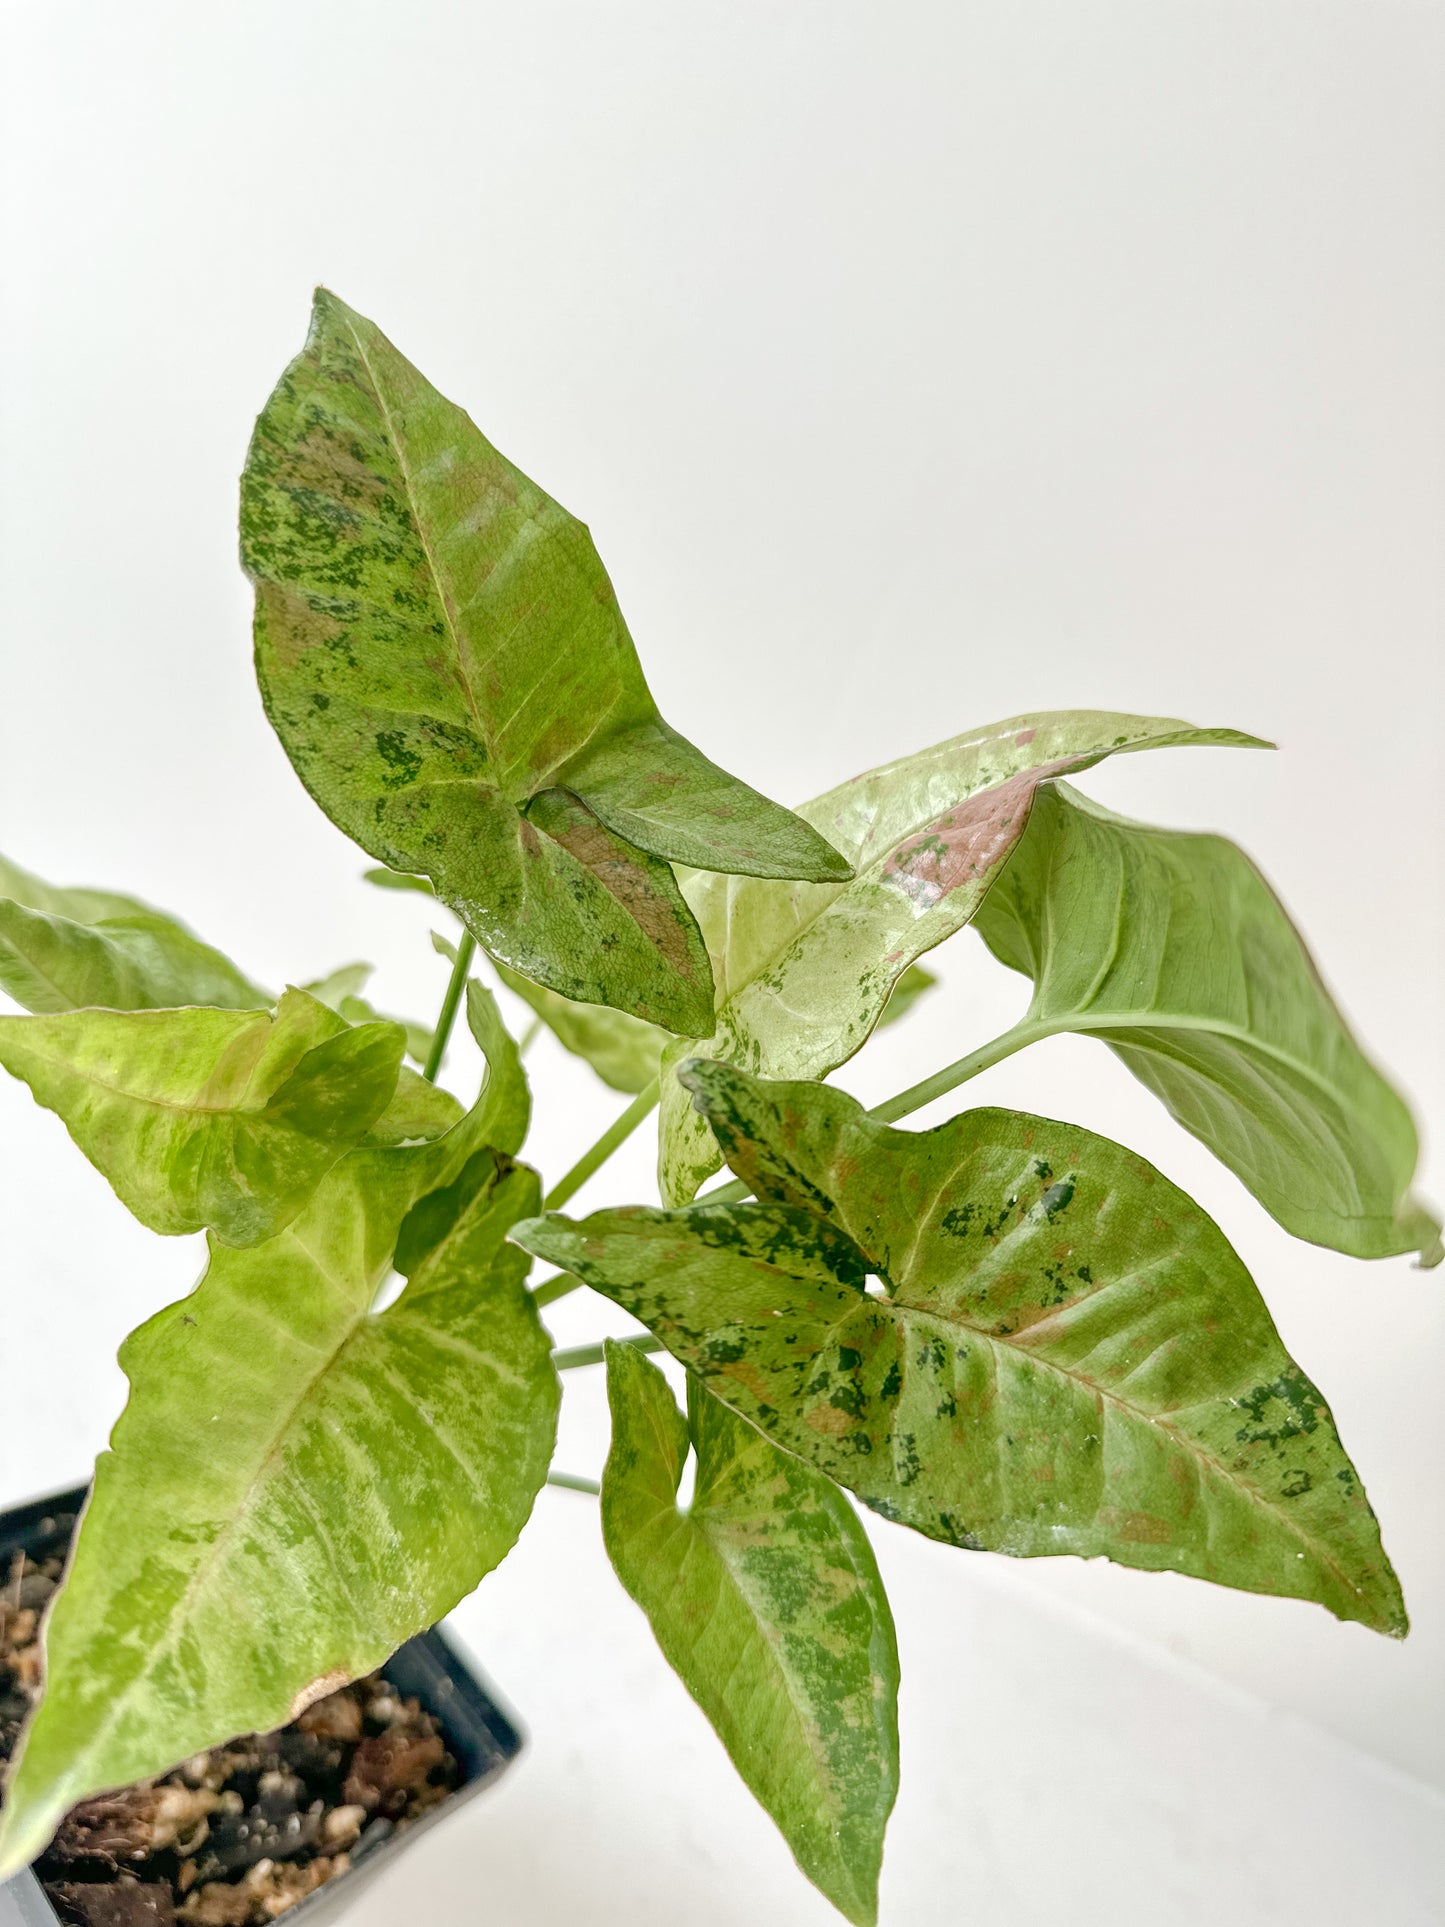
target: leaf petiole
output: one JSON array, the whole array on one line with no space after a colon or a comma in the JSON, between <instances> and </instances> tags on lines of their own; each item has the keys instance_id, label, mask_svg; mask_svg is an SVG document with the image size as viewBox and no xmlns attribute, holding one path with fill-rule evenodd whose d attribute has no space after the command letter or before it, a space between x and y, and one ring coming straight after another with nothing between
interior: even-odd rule
<instances>
[{"instance_id":1,"label":"leaf petiole","mask_svg":"<svg viewBox=\"0 0 1445 1927\"><path fill-rule=\"evenodd\" d=\"M458 945L454 964L422 1074L427 1081L435 1082L469 974L476 947L475 939L469 931L464 931Z\"/></svg>"},{"instance_id":2,"label":"leaf petiole","mask_svg":"<svg viewBox=\"0 0 1445 1927\"><path fill-rule=\"evenodd\" d=\"M559 1371L605 1363L606 1354L604 1341L598 1343L553 1351L551 1356L554 1367ZM644 1333L628 1337L621 1341L644 1353L654 1353L663 1350L662 1342L650 1334Z\"/></svg>"},{"instance_id":3,"label":"leaf petiole","mask_svg":"<svg viewBox=\"0 0 1445 1927\"><path fill-rule=\"evenodd\" d=\"M634 1099L550 1191L544 1201L544 1211L556 1210L566 1203L640 1125L659 1103L659 1086L657 1080L653 1080Z\"/></svg>"},{"instance_id":4,"label":"leaf petiole","mask_svg":"<svg viewBox=\"0 0 1445 1927\"><path fill-rule=\"evenodd\" d=\"M1032 1043L1054 1033L1055 1026L1023 1022L873 1109L868 1114L881 1122L890 1123L909 1115Z\"/></svg>"},{"instance_id":5,"label":"leaf petiole","mask_svg":"<svg viewBox=\"0 0 1445 1927\"><path fill-rule=\"evenodd\" d=\"M545 1482L551 1486L596 1496L600 1496L601 1488L598 1482L582 1476L563 1472L549 1471Z\"/></svg>"},{"instance_id":6,"label":"leaf petiole","mask_svg":"<svg viewBox=\"0 0 1445 1927\"><path fill-rule=\"evenodd\" d=\"M892 1123L920 1109L1033 1042L1056 1033L1056 1026L1022 1023L870 1110L867 1115L881 1122ZM739 1179L716 1187L699 1197L698 1203L721 1204L741 1202L753 1194L750 1185Z\"/></svg>"}]
</instances>

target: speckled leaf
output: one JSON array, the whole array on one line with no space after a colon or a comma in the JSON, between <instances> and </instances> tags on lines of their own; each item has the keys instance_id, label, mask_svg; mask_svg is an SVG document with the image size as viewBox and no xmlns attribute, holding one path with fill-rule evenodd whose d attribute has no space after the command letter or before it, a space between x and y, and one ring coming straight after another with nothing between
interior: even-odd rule
<instances>
[{"instance_id":1,"label":"speckled leaf","mask_svg":"<svg viewBox=\"0 0 1445 1927\"><path fill-rule=\"evenodd\" d=\"M1040 796L1028 832L978 914L977 928L999 959L1035 979L1034 999L1017 1033L1021 1042L1064 1030L1104 1040L1185 1126L1233 1169L1279 1222L1297 1236L1365 1258L1418 1250L1428 1264L1440 1260L1439 1223L1409 1195L1419 1149L1407 1107L1360 1050L1278 899L1242 851L1222 837L1157 829L1118 817L1061 785Z\"/></svg>"},{"instance_id":2,"label":"speckled leaf","mask_svg":"<svg viewBox=\"0 0 1445 1927\"><path fill-rule=\"evenodd\" d=\"M571 998L614 1005L679 1030L705 1027L712 1004L707 956L668 862L772 876L837 877L848 868L813 829L717 768L661 720L589 531L507 461L366 319L323 290L317 293L309 338L260 416L242 480L242 559L256 586L256 663L267 711L300 777L334 821L392 870L425 874L493 956Z\"/></svg>"},{"instance_id":3,"label":"speckled leaf","mask_svg":"<svg viewBox=\"0 0 1445 1927\"><path fill-rule=\"evenodd\" d=\"M858 1051L885 1010L892 988L916 958L966 925L1023 832L1035 793L1045 780L1091 766L1112 753L1186 745L1259 746L1257 740L1228 730L1201 730L1174 719L1066 710L1019 717L956 738L853 779L799 810L857 867L850 882L815 885L699 876L684 879L684 890L706 937L717 987L715 1030L709 1039L670 1045L663 1067L659 1180L665 1202L685 1203L718 1167L717 1146L670 1073L691 1055L714 1057L767 1076L822 1078Z\"/></svg>"},{"instance_id":4,"label":"speckled leaf","mask_svg":"<svg viewBox=\"0 0 1445 1927\"><path fill-rule=\"evenodd\" d=\"M577 1003L527 979L503 965L496 966L505 985L525 1001L568 1051L584 1059L608 1087L621 1092L638 1094L657 1079L663 1047L670 1041L667 1032L627 1013L601 1006Z\"/></svg>"},{"instance_id":5,"label":"speckled leaf","mask_svg":"<svg viewBox=\"0 0 1445 1927\"><path fill-rule=\"evenodd\" d=\"M212 1228L227 1244L248 1245L271 1237L293 1217L328 1170L369 1132L383 1114L397 1086L404 1037L397 1026L377 1022L353 1028L300 990L288 990L274 1014L206 1009L147 1011L82 1010L51 1016L0 1017L0 1064L27 1083L37 1101L61 1117L75 1142L144 1225L166 1235Z\"/></svg>"},{"instance_id":6,"label":"speckled leaf","mask_svg":"<svg viewBox=\"0 0 1445 1927\"><path fill-rule=\"evenodd\" d=\"M833 1483L774 1446L690 1377L688 1418L679 1412L663 1375L632 1346L608 1341L606 1349L613 1440L602 1481L602 1525L609 1556L625 1588L646 1613L663 1652L720 1736L744 1781L779 1827L805 1873L850 1921L873 1927L885 1828L898 1785L898 1658L891 1615L870 1545L852 1508ZM696 1452L696 1484L690 1506L678 1508L678 1489L690 1447Z\"/></svg>"},{"instance_id":7,"label":"speckled leaf","mask_svg":"<svg viewBox=\"0 0 1445 1927\"><path fill-rule=\"evenodd\" d=\"M80 1008L153 1009L192 1005L237 1009L266 1008L275 999L248 980L231 962L175 920L130 897L87 889L56 888L0 857L0 988L29 1011L51 1014Z\"/></svg>"},{"instance_id":8,"label":"speckled leaf","mask_svg":"<svg viewBox=\"0 0 1445 1927\"><path fill-rule=\"evenodd\" d=\"M849 1097L817 1084L766 1084L718 1064L694 1064L687 1076L736 1169L762 1203L600 1213L576 1225L552 1216L513 1232L524 1245L622 1304L745 1418L890 1517L943 1541L1025 1557L1069 1553L1320 1602L1337 1615L1395 1635L1405 1631L1404 1607L1373 1516L1321 1395L1287 1355L1254 1283L1217 1226L1136 1154L1074 1126L999 1110L972 1111L926 1134L903 1133L874 1121Z\"/></svg>"},{"instance_id":9,"label":"speckled leaf","mask_svg":"<svg viewBox=\"0 0 1445 1927\"><path fill-rule=\"evenodd\" d=\"M547 1339L523 1282L524 1257L504 1244L508 1225L539 1198L534 1173L479 1149L474 1115L435 1143L404 1149L359 1148L333 1170L295 1223L269 1243L241 1253L216 1246L198 1289L139 1328L121 1350L132 1396L97 1469L71 1572L47 1625L48 1689L18 1756L0 1820L0 1879L38 1852L69 1805L102 1789L146 1777L237 1733L277 1727L321 1694L380 1665L400 1643L446 1613L504 1558L526 1520L550 1459L559 1394ZM467 1195L394 1304L372 1312L400 1232L420 1194L464 1181Z\"/></svg>"}]
</instances>

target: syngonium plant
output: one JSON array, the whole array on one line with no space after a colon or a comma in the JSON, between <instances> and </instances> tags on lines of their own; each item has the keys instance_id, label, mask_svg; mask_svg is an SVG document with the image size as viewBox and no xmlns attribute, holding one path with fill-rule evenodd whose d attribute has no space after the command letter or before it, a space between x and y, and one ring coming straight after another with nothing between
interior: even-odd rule
<instances>
[{"instance_id":1,"label":"syngonium plant","mask_svg":"<svg viewBox=\"0 0 1445 1927\"><path fill-rule=\"evenodd\" d=\"M172 918L113 892L53 888L11 864L0 869L0 983L27 1013L0 1017L0 1056L153 1231L207 1233L205 1275L123 1345L130 1388L46 1629L47 1686L5 1785L0 1873L33 1858L70 1805L247 1731L274 1727L453 1608L514 1545L551 1473L562 1369L605 1360L613 1439L600 1484L601 1531L616 1572L806 1874L851 1922L874 1922L884 1831L898 1784L897 1651L887 1598L850 1492L875 1513L956 1547L1030 1557L1073 1553L1308 1601L1394 1637L1408 1622L1375 1519L1322 1396L1285 1351L1254 1280L1206 1212L1136 1153L1073 1124L991 1107L916 1133L893 1124L1031 1040L1069 1030L1105 1042L1292 1234L1360 1258L1441 1257L1438 1223L1409 1195L1418 1149L1407 1108L1357 1045L1271 888L1232 842L1126 821L1064 781L1110 755L1178 745L1256 746L1256 738L1164 718L1068 711L1013 718L875 769L790 813L718 768L661 719L589 531L519 471L364 318L322 291L307 341L259 417L241 484L242 561L256 588L255 660L265 711L310 794L380 864L371 881L433 893L461 922L439 1022L427 1031L377 1015L359 965L275 997ZM917 959L967 925L1035 988L1023 1021L870 1113L823 1081L930 984ZM550 1191L521 1157L531 1109L520 1049L473 968L478 947L537 1018L631 1104ZM618 1206L573 1223L559 1209L660 1102L660 1206ZM556 1351L542 1311L581 1285L625 1308L646 1329L634 1340ZM488 1070L470 1109L434 1083L462 1004ZM662 1349L684 1368L685 1404L645 1353ZM725 1162L734 1180L696 1195Z\"/></svg>"}]
</instances>

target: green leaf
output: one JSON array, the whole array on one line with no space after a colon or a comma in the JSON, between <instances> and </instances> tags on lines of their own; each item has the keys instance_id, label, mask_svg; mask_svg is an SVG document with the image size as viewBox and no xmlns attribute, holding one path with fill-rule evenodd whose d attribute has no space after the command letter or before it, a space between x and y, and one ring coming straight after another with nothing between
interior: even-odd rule
<instances>
[{"instance_id":1,"label":"green leaf","mask_svg":"<svg viewBox=\"0 0 1445 1927\"><path fill-rule=\"evenodd\" d=\"M924 995L937 985L937 976L920 965L915 964L910 966L896 982L875 1028L884 1028L904 1018Z\"/></svg>"},{"instance_id":2,"label":"green leaf","mask_svg":"<svg viewBox=\"0 0 1445 1927\"><path fill-rule=\"evenodd\" d=\"M378 888L419 893L435 897L435 892L429 878L396 871L386 867L366 869L362 879Z\"/></svg>"},{"instance_id":3,"label":"green leaf","mask_svg":"<svg viewBox=\"0 0 1445 1927\"><path fill-rule=\"evenodd\" d=\"M51 885L0 855L0 898L6 898L28 908L84 924L90 924L110 919L158 915L151 905L128 895L87 888L70 888Z\"/></svg>"},{"instance_id":4,"label":"green leaf","mask_svg":"<svg viewBox=\"0 0 1445 1927\"><path fill-rule=\"evenodd\" d=\"M1419 1250L1427 1264L1440 1259L1439 1223L1409 1194L1419 1152L1415 1129L1404 1104L1360 1050L1282 906L1242 850L1221 837L1156 829L1113 815L1064 786L1040 794L1028 832L979 911L976 927L999 959L1036 980L1031 1008L1015 1033L1019 1043L1066 1030L1099 1037L1244 1182L1272 1215L1294 1235L1362 1258Z\"/></svg>"},{"instance_id":5,"label":"green leaf","mask_svg":"<svg viewBox=\"0 0 1445 1927\"><path fill-rule=\"evenodd\" d=\"M665 1202L685 1203L719 1166L716 1144L669 1072L693 1054L714 1058L772 1077L822 1078L859 1050L885 1010L893 987L914 960L967 924L1024 831L1035 794L1046 780L1091 766L1112 753L1185 745L1260 746L1257 739L1226 730L1201 730L1176 720L1082 710L1016 717L875 769L802 806L800 813L854 863L857 875L849 882L810 886L704 876L683 879L707 942L717 986L715 1029L709 1038L670 1045L662 1078L659 1184Z\"/></svg>"},{"instance_id":6,"label":"green leaf","mask_svg":"<svg viewBox=\"0 0 1445 1927\"><path fill-rule=\"evenodd\" d=\"M365 962L357 962L334 969L322 978L308 982L301 987L311 996L339 1014L343 1014L342 1003L359 999L374 973L374 966Z\"/></svg>"},{"instance_id":7,"label":"green leaf","mask_svg":"<svg viewBox=\"0 0 1445 1927\"><path fill-rule=\"evenodd\" d=\"M434 1140L452 1128L463 1115L462 1107L451 1094L403 1065L394 1092L385 1109L367 1132L364 1142L381 1145L402 1145Z\"/></svg>"},{"instance_id":8,"label":"green leaf","mask_svg":"<svg viewBox=\"0 0 1445 1927\"><path fill-rule=\"evenodd\" d=\"M875 1122L850 1097L816 1084L766 1084L722 1065L697 1063L686 1073L734 1168L763 1203L602 1212L576 1225L552 1216L513 1230L520 1243L622 1304L744 1418L884 1513L940 1541L1027 1557L1069 1553L1320 1602L1337 1615L1395 1635L1406 1629L1403 1603L1369 1506L1321 1396L1285 1351L1252 1279L1217 1227L1188 1198L1133 1152L1071 1125L1004 1111L980 1110L918 1135Z\"/></svg>"},{"instance_id":9,"label":"green leaf","mask_svg":"<svg viewBox=\"0 0 1445 1927\"><path fill-rule=\"evenodd\" d=\"M380 1012L361 994L372 976L374 967L368 963L357 962L334 970L325 977L302 986L310 995L353 1025L379 1021L399 1024L405 1033L407 1054L420 1064L425 1061L432 1033L430 1028L415 1021L394 1017Z\"/></svg>"},{"instance_id":10,"label":"green leaf","mask_svg":"<svg viewBox=\"0 0 1445 1927\"><path fill-rule=\"evenodd\" d=\"M493 994L474 979L467 983L466 1002L469 1027L488 1064L488 1075L479 1104L479 1120L485 1143L515 1157L521 1149L529 1128L531 1109L530 1091L518 1045L507 1030Z\"/></svg>"},{"instance_id":11,"label":"green leaf","mask_svg":"<svg viewBox=\"0 0 1445 1927\"><path fill-rule=\"evenodd\" d=\"M132 898L93 890L55 888L0 857L0 987L29 1011L52 1014L81 1008L150 1009L200 1005L231 1009L266 1008L275 1000L248 980L231 962L175 920Z\"/></svg>"},{"instance_id":12,"label":"green leaf","mask_svg":"<svg viewBox=\"0 0 1445 1927\"><path fill-rule=\"evenodd\" d=\"M717 768L661 720L589 532L493 448L462 410L442 397L370 322L322 289L306 346L283 376L258 422L242 482L243 563L256 585L256 663L266 709L302 781L334 821L391 870L425 875L494 957L576 1000L611 1004L677 1029L706 1027L712 999L706 953L668 862L772 876L822 878L847 874L847 866L813 829Z\"/></svg>"},{"instance_id":13,"label":"green leaf","mask_svg":"<svg viewBox=\"0 0 1445 1927\"><path fill-rule=\"evenodd\" d=\"M669 1040L666 1031L624 1012L601 1006L575 1003L501 965L496 966L504 984L527 1003L568 1051L583 1058L609 1088L633 1095L646 1089L657 1079L662 1050Z\"/></svg>"},{"instance_id":14,"label":"green leaf","mask_svg":"<svg viewBox=\"0 0 1445 1927\"><path fill-rule=\"evenodd\" d=\"M602 1482L602 1528L609 1556L626 1590L645 1611L665 1656L715 1728L745 1783L779 1826L803 1871L851 1922L873 1927L885 1828L898 1786L898 1658L891 1614L868 1540L851 1507L831 1482L779 1450L691 1379L687 1420L679 1413L665 1379L633 1346L608 1340L606 1350L613 1439ZM676 1498L690 1444L698 1456L692 1505L680 1510Z\"/></svg>"},{"instance_id":15,"label":"green leaf","mask_svg":"<svg viewBox=\"0 0 1445 1927\"><path fill-rule=\"evenodd\" d=\"M148 1011L81 1010L52 1016L0 1016L0 1064L27 1083L37 1101L61 1117L75 1142L144 1225L166 1235L210 1228L227 1244L248 1245L273 1236L294 1216L328 1170L382 1118L397 1084L403 1039L397 1026L371 1023L354 1029L303 992L292 989L283 996L275 1014L207 1009Z\"/></svg>"},{"instance_id":16,"label":"green leaf","mask_svg":"<svg viewBox=\"0 0 1445 1927\"><path fill-rule=\"evenodd\" d=\"M139 1328L121 1350L132 1396L97 1469L71 1572L48 1622L46 1696L23 1742L0 1816L0 1881L42 1849L62 1814L81 1797L152 1775L239 1732L276 1728L321 1694L382 1664L400 1643L444 1615L504 1558L526 1521L552 1452L559 1396L547 1337L524 1285L525 1257L503 1244L509 1224L540 1197L535 1174L478 1148L474 1115L436 1143L408 1149L357 1149L330 1173L298 1219L274 1240L243 1253L217 1246L198 1289ZM402 1225L418 1196L469 1173L468 1196L393 1305L372 1311Z\"/></svg>"}]
</instances>

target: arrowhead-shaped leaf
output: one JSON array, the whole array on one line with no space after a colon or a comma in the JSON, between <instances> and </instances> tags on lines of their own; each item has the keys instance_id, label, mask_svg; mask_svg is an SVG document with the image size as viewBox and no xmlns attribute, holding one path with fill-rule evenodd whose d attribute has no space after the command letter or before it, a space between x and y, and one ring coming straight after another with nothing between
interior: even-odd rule
<instances>
[{"instance_id":1,"label":"arrowhead-shaped leaf","mask_svg":"<svg viewBox=\"0 0 1445 1927\"><path fill-rule=\"evenodd\" d=\"M121 1350L132 1396L97 1470L72 1569L47 1626L47 1691L14 1767L0 1822L0 1879L36 1854L75 1800L155 1773L234 1734L278 1726L322 1693L381 1664L401 1642L444 1615L506 1555L526 1520L551 1456L559 1394L547 1337L524 1284L525 1258L503 1243L512 1220L538 1203L535 1174L481 1148L475 1111L439 1141L403 1149L358 1148L330 1173L298 1219L270 1243L242 1252L217 1246L198 1289L139 1328ZM401 1234L439 1185L455 1194L440 1237L415 1250L409 1285L385 1311L371 1310Z\"/></svg>"},{"instance_id":2,"label":"arrowhead-shaped leaf","mask_svg":"<svg viewBox=\"0 0 1445 1927\"><path fill-rule=\"evenodd\" d=\"M88 1007L119 1009L155 1009L191 1005L236 1009L266 1008L275 999L248 980L231 962L176 921L132 898L93 890L55 888L0 857L0 988L31 1012L55 1013Z\"/></svg>"},{"instance_id":3,"label":"arrowhead-shaped leaf","mask_svg":"<svg viewBox=\"0 0 1445 1927\"><path fill-rule=\"evenodd\" d=\"M632 1346L608 1341L606 1349L613 1436L602 1484L602 1527L609 1555L624 1586L646 1613L664 1653L717 1731L746 1784L776 1822L804 1872L851 1921L871 1927L875 1918L884 1833L898 1785L898 1655L889 1607L868 1540L852 1508L833 1483L776 1447L690 1378L688 1419L683 1419L662 1374ZM690 1447L697 1453L692 1504L679 1510L677 1493Z\"/></svg>"},{"instance_id":4,"label":"arrowhead-shaped leaf","mask_svg":"<svg viewBox=\"0 0 1445 1927\"><path fill-rule=\"evenodd\" d=\"M1017 1033L1022 1041L1061 1031L1078 1031L1104 1040L1180 1121L1230 1167L1284 1227L1299 1237L1365 1258L1419 1250L1428 1263L1440 1260L1439 1224L1409 1195L1419 1150L1413 1123L1403 1102L1359 1049L1281 904L1242 850L1222 837L1158 829L1117 817L1062 785L1040 794L1027 833L978 913L977 928L999 959L1035 979L1035 997Z\"/></svg>"},{"instance_id":5,"label":"arrowhead-shaped leaf","mask_svg":"<svg viewBox=\"0 0 1445 1927\"><path fill-rule=\"evenodd\" d=\"M301 991L288 990L275 1013L205 1009L146 1011L79 1010L52 1016L0 1016L0 1064L27 1083L37 1101L60 1116L76 1143L142 1223L166 1235L210 1228L227 1244L248 1245L271 1237L294 1216L326 1172L380 1121L396 1089L404 1039L398 1026L378 1022L354 1028Z\"/></svg>"},{"instance_id":6,"label":"arrowhead-shaped leaf","mask_svg":"<svg viewBox=\"0 0 1445 1927\"><path fill-rule=\"evenodd\" d=\"M304 784L338 825L393 870L425 874L493 956L574 999L611 1004L679 1030L706 1028L712 1000L707 956L668 862L772 876L837 877L848 867L814 830L716 767L661 720L589 531L507 461L365 318L320 290L306 347L287 370L258 422L242 482L242 559L257 588L256 662L267 711Z\"/></svg>"},{"instance_id":7,"label":"arrowhead-shaped leaf","mask_svg":"<svg viewBox=\"0 0 1445 1927\"><path fill-rule=\"evenodd\" d=\"M668 1032L622 1011L592 1004L577 1003L531 981L503 965L496 966L505 985L525 1001L568 1051L584 1059L608 1087L624 1093L640 1093L657 1079L662 1052L669 1041Z\"/></svg>"},{"instance_id":8,"label":"arrowhead-shaped leaf","mask_svg":"<svg viewBox=\"0 0 1445 1927\"><path fill-rule=\"evenodd\" d=\"M1339 1616L1397 1635L1405 1630L1403 1603L1369 1506L1321 1395L1288 1356L1249 1274L1211 1219L1133 1152L1073 1126L1000 1110L973 1111L925 1134L899 1132L873 1120L849 1097L817 1084L766 1084L719 1064L695 1064L686 1075L736 1170L765 1203L602 1212L576 1225L552 1216L513 1232L521 1243L622 1304L744 1418L891 1517L943 1541L1025 1557L1070 1553L1321 1602Z\"/></svg>"},{"instance_id":9,"label":"arrowhead-shaped leaf","mask_svg":"<svg viewBox=\"0 0 1445 1927\"><path fill-rule=\"evenodd\" d=\"M1019 717L961 736L865 774L801 807L800 812L856 866L852 881L815 885L700 876L683 880L710 950L717 990L716 1030L705 1040L671 1045L662 1076L659 1182L666 1202L682 1203L718 1168L717 1146L670 1073L690 1055L710 1056L771 1077L822 1078L857 1052L878 1021L895 983L917 957L967 925L1023 833L1036 791L1047 780L1126 751L1187 745L1260 746L1256 739L1226 730L1200 730L1178 720L1101 712L1067 711Z\"/></svg>"}]
</instances>

